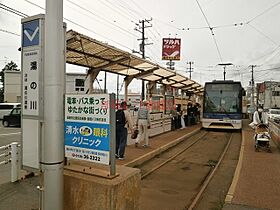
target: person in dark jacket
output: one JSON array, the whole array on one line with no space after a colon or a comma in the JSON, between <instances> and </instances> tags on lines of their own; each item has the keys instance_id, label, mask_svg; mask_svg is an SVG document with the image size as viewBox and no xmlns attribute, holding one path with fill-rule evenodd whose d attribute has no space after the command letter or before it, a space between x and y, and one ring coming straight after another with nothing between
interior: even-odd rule
<instances>
[{"instance_id":1,"label":"person in dark jacket","mask_svg":"<svg viewBox=\"0 0 280 210\"><path fill-rule=\"evenodd\" d=\"M133 129L133 125L130 113L127 109L127 105L126 102L122 102L120 105L120 109L116 111L116 157L121 160L123 160L124 159L125 149L127 141L127 139L128 129L132 130Z\"/></svg>"}]
</instances>

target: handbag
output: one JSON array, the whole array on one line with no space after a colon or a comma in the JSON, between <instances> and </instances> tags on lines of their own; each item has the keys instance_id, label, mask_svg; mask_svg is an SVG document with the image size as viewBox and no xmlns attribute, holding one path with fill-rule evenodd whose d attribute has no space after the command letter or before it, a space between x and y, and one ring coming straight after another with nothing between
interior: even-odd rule
<instances>
[{"instance_id":1,"label":"handbag","mask_svg":"<svg viewBox=\"0 0 280 210\"><path fill-rule=\"evenodd\" d=\"M136 139L138 135L139 131L138 129L134 129L131 135L131 139Z\"/></svg>"}]
</instances>

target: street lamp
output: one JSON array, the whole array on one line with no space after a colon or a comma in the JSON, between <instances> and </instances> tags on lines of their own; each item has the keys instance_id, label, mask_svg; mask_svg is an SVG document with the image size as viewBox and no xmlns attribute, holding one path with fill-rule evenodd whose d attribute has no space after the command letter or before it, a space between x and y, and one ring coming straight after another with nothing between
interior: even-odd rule
<instances>
[{"instance_id":1,"label":"street lamp","mask_svg":"<svg viewBox=\"0 0 280 210\"><path fill-rule=\"evenodd\" d=\"M226 73L225 69L226 71L226 66L234 65L231 63L222 63L217 65L222 66L223 66L224 70L223 74L224 76L224 81L225 79Z\"/></svg>"}]
</instances>

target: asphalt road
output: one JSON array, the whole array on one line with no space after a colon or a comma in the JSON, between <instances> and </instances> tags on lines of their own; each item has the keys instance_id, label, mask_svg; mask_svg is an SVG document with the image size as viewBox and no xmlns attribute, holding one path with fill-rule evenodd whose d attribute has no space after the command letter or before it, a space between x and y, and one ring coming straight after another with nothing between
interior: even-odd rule
<instances>
[{"instance_id":1,"label":"asphalt road","mask_svg":"<svg viewBox=\"0 0 280 210\"><path fill-rule=\"evenodd\" d=\"M21 134L21 128L15 127L9 127L7 128L2 126L2 121L0 121L0 146L8 145L9 144L13 142L20 142ZM10 163L5 165L0 165L0 184L2 184L10 181L11 167ZM0 162L4 160L4 158L0 158ZM4 151L0 151L2 155L2 153Z\"/></svg>"}]
</instances>

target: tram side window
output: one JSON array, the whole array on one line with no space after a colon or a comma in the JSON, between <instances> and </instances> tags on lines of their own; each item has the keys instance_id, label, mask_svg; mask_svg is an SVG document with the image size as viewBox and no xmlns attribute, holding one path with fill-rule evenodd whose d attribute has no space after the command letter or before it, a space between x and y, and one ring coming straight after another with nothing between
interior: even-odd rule
<instances>
[{"instance_id":1,"label":"tram side window","mask_svg":"<svg viewBox=\"0 0 280 210\"><path fill-rule=\"evenodd\" d=\"M13 109L13 105L8 105L2 104L4 105L0 105L0 110L2 110Z\"/></svg>"}]
</instances>

